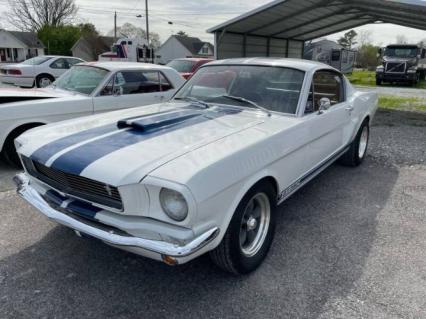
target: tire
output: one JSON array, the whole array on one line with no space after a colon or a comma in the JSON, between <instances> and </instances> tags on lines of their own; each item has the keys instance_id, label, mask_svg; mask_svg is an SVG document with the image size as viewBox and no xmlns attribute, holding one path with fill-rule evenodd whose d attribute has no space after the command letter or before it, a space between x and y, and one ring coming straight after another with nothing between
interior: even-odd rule
<instances>
[{"instance_id":1,"label":"tire","mask_svg":"<svg viewBox=\"0 0 426 319\"><path fill-rule=\"evenodd\" d=\"M7 164L15 168L22 168L22 165L16 150L14 142L15 139L26 131L40 125L35 124L33 125L29 125L21 127L12 132L6 139L3 148L1 155L6 163Z\"/></svg>"},{"instance_id":2,"label":"tire","mask_svg":"<svg viewBox=\"0 0 426 319\"><path fill-rule=\"evenodd\" d=\"M271 183L265 181L257 184L250 189L240 202L232 218L224 237L218 247L209 253L211 258L215 264L223 270L236 275L248 274L258 268L265 258L269 250L274 236L275 228L276 193Z\"/></svg>"},{"instance_id":3,"label":"tire","mask_svg":"<svg viewBox=\"0 0 426 319\"><path fill-rule=\"evenodd\" d=\"M361 126L354 140L351 144L349 150L345 153L343 155L339 160L342 165L354 167L359 166L364 160L367 153L368 145L369 141L370 131L368 120L367 118Z\"/></svg>"},{"instance_id":4,"label":"tire","mask_svg":"<svg viewBox=\"0 0 426 319\"><path fill-rule=\"evenodd\" d=\"M382 80L380 79L376 79L376 84L377 86L381 86L382 84Z\"/></svg>"},{"instance_id":5,"label":"tire","mask_svg":"<svg viewBox=\"0 0 426 319\"><path fill-rule=\"evenodd\" d=\"M38 88L42 88L46 87L54 82L54 77L48 74L41 74L36 77L36 85Z\"/></svg>"},{"instance_id":6,"label":"tire","mask_svg":"<svg viewBox=\"0 0 426 319\"><path fill-rule=\"evenodd\" d=\"M426 72L424 71L420 71L420 80L423 81L426 79Z\"/></svg>"}]
</instances>

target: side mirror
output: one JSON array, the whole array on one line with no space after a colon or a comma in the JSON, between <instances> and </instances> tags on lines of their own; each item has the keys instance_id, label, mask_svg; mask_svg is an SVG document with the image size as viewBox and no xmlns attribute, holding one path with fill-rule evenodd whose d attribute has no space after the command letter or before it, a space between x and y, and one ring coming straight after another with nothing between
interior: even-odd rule
<instances>
[{"instance_id":1,"label":"side mirror","mask_svg":"<svg viewBox=\"0 0 426 319\"><path fill-rule=\"evenodd\" d=\"M328 98L324 97L320 99L319 104L319 114L325 113L323 112L327 110L331 107L331 100Z\"/></svg>"},{"instance_id":2,"label":"side mirror","mask_svg":"<svg viewBox=\"0 0 426 319\"><path fill-rule=\"evenodd\" d=\"M114 87L113 92L113 96L121 96L122 94L122 88L120 87Z\"/></svg>"}]
</instances>

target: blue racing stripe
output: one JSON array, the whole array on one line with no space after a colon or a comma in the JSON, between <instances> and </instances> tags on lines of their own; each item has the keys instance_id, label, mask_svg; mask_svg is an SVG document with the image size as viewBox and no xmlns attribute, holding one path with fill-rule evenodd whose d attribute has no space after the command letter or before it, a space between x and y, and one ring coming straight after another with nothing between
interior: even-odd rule
<instances>
[{"instance_id":1,"label":"blue racing stripe","mask_svg":"<svg viewBox=\"0 0 426 319\"><path fill-rule=\"evenodd\" d=\"M49 159L56 154L61 151L78 143L110 133L119 129L115 122L110 124L102 126L96 127L75 133L53 141L45 145L38 149L31 155L31 159L38 162L42 164L46 164ZM174 112L174 110L169 110L165 111L148 114L146 114L139 116L130 118L127 120L135 119L139 119L167 113Z\"/></svg>"},{"instance_id":2,"label":"blue racing stripe","mask_svg":"<svg viewBox=\"0 0 426 319\"><path fill-rule=\"evenodd\" d=\"M179 129L197 124L223 116L240 112L240 110L228 109L229 110L213 111L214 112L206 111L202 112L197 116L185 119L181 122L175 123L171 125L162 126L156 129L147 131L134 128L120 131L121 132L93 141L71 150L58 158L52 163L51 167L58 170L71 174L78 175L91 164L96 161L105 156L121 149L135 144Z\"/></svg>"},{"instance_id":3,"label":"blue racing stripe","mask_svg":"<svg viewBox=\"0 0 426 319\"><path fill-rule=\"evenodd\" d=\"M76 200L72 202L65 208L69 211L76 214L86 218L92 219L94 220L97 213L103 210L88 203Z\"/></svg>"}]
</instances>

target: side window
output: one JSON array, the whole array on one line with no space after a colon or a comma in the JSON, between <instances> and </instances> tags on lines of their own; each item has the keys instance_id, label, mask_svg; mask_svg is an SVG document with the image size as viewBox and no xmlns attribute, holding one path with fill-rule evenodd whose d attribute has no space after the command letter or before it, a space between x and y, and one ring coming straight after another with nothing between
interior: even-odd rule
<instances>
[{"instance_id":1,"label":"side window","mask_svg":"<svg viewBox=\"0 0 426 319\"><path fill-rule=\"evenodd\" d=\"M82 61L78 59L69 58L65 60L68 62L69 66L70 67L74 66L74 65L82 62Z\"/></svg>"},{"instance_id":2,"label":"side window","mask_svg":"<svg viewBox=\"0 0 426 319\"><path fill-rule=\"evenodd\" d=\"M52 63L51 63L50 67L54 69L69 69L70 67L70 66L67 60L63 58L61 58L56 60Z\"/></svg>"},{"instance_id":3,"label":"side window","mask_svg":"<svg viewBox=\"0 0 426 319\"><path fill-rule=\"evenodd\" d=\"M160 84L159 73L154 71L152 72L130 71L123 71L117 73L115 77L114 84L114 91L119 90L122 95L136 94L151 93L160 91Z\"/></svg>"},{"instance_id":4,"label":"side window","mask_svg":"<svg viewBox=\"0 0 426 319\"><path fill-rule=\"evenodd\" d=\"M160 72L159 74L160 76L160 81L161 91L167 91L173 89L173 86L165 76Z\"/></svg>"},{"instance_id":5,"label":"side window","mask_svg":"<svg viewBox=\"0 0 426 319\"><path fill-rule=\"evenodd\" d=\"M319 110L319 105L321 98L325 97L331 100L331 105L334 105L344 101L343 81L340 75L332 71L319 71L315 73L313 81L313 110L315 111Z\"/></svg>"}]
</instances>

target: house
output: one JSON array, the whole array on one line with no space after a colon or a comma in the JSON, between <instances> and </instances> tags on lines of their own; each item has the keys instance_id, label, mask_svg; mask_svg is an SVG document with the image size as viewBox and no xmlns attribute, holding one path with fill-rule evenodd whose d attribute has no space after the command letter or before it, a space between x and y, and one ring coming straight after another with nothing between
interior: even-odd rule
<instances>
[{"instance_id":1,"label":"house","mask_svg":"<svg viewBox=\"0 0 426 319\"><path fill-rule=\"evenodd\" d=\"M184 36L176 35L172 35L157 51L155 55L156 57L156 63L165 64L174 59L181 58L191 58L198 57L213 58L214 54L214 47L211 43L205 42L195 37Z\"/></svg>"},{"instance_id":2,"label":"house","mask_svg":"<svg viewBox=\"0 0 426 319\"><path fill-rule=\"evenodd\" d=\"M40 55L44 55L44 45L35 32L29 32L9 31L0 29L0 62L20 62L33 57Z\"/></svg>"},{"instance_id":3,"label":"house","mask_svg":"<svg viewBox=\"0 0 426 319\"><path fill-rule=\"evenodd\" d=\"M340 50L344 48L336 42L325 39L323 39L315 42L307 42L305 45L304 53L303 57L304 59L317 61L331 65L331 54L332 50Z\"/></svg>"},{"instance_id":4,"label":"house","mask_svg":"<svg viewBox=\"0 0 426 319\"><path fill-rule=\"evenodd\" d=\"M71 49L73 56L80 58L86 61L96 61L99 55L107 51L110 51L112 46L114 45L114 37L100 36L83 36L75 43Z\"/></svg>"}]
</instances>

